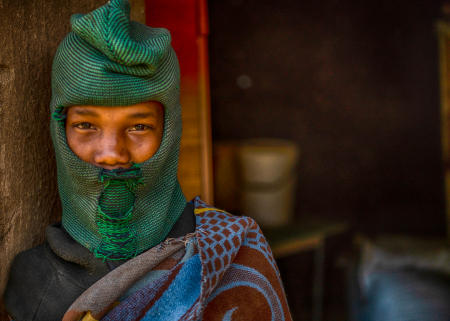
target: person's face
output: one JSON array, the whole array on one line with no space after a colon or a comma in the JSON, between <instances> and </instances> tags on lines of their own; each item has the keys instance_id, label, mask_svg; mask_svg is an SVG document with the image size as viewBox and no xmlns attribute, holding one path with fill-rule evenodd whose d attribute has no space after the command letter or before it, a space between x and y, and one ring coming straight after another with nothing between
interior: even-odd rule
<instances>
[{"instance_id":1,"label":"person's face","mask_svg":"<svg viewBox=\"0 0 450 321\"><path fill-rule=\"evenodd\" d=\"M164 121L163 106L158 102L151 101L129 106L73 106L68 108L66 122L66 135L68 144L71 149L81 160L106 169L129 168L134 163L141 163L152 157L157 151L160 145L163 133Z\"/></svg>"}]
</instances>

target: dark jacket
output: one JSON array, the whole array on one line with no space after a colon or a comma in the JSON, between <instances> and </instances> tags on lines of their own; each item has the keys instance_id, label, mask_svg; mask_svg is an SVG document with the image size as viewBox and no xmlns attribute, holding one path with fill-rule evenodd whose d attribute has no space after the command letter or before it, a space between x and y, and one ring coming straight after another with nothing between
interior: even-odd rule
<instances>
[{"instance_id":1,"label":"dark jacket","mask_svg":"<svg viewBox=\"0 0 450 321\"><path fill-rule=\"evenodd\" d=\"M57 224L46 228L46 243L17 254L12 264L9 280L4 296L6 309L14 321L47 321L60 320L73 301L95 282L125 261L104 261L95 257L91 252L71 238L61 225ZM168 235L168 237L178 237L195 231L195 220L192 203L188 203L184 211Z\"/></svg>"}]
</instances>

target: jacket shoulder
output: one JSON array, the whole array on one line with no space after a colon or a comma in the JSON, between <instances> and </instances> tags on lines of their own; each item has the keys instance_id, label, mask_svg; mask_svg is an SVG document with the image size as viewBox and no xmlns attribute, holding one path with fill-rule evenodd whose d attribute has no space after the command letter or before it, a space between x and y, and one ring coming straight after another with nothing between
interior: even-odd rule
<instances>
[{"instance_id":1,"label":"jacket shoulder","mask_svg":"<svg viewBox=\"0 0 450 321\"><path fill-rule=\"evenodd\" d=\"M46 244L43 244L20 253L14 258L10 271L8 283L4 295L4 300L7 311L15 321L26 320L32 320L38 309L43 296L55 276L56 271L48 258L50 250Z\"/></svg>"},{"instance_id":2,"label":"jacket shoulder","mask_svg":"<svg viewBox=\"0 0 450 321\"><path fill-rule=\"evenodd\" d=\"M96 281L103 275L103 271L91 272L84 267L72 262L66 261L55 254L47 243L23 252L17 255L12 264L9 281L4 295L5 307L8 312L15 321L42 321L61 320L66 310L80 294Z\"/></svg>"}]
</instances>

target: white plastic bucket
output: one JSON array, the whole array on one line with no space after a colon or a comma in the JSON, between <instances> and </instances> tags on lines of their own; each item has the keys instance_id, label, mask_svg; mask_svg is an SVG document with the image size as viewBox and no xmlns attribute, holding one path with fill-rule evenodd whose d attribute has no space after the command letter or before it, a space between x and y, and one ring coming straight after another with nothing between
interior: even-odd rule
<instances>
[{"instance_id":1,"label":"white plastic bucket","mask_svg":"<svg viewBox=\"0 0 450 321\"><path fill-rule=\"evenodd\" d=\"M292 219L293 215L297 175L296 171L299 155L299 151L297 145L290 141L275 139L254 139L242 142L238 149L238 155L241 177L241 208L243 214L254 218L262 227L274 227L287 224Z\"/></svg>"}]
</instances>

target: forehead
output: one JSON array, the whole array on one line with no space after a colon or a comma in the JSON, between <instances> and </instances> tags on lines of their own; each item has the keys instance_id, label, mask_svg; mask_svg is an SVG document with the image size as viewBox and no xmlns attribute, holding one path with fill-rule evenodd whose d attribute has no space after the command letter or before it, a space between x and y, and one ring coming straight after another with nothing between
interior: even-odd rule
<instances>
[{"instance_id":1,"label":"forehead","mask_svg":"<svg viewBox=\"0 0 450 321\"><path fill-rule=\"evenodd\" d=\"M133 105L121 106L98 106L88 105L72 106L68 108L67 113L67 117L92 117L101 118L105 117L108 118L113 117L136 118L163 118L163 107L161 103L154 101L150 101Z\"/></svg>"}]
</instances>

